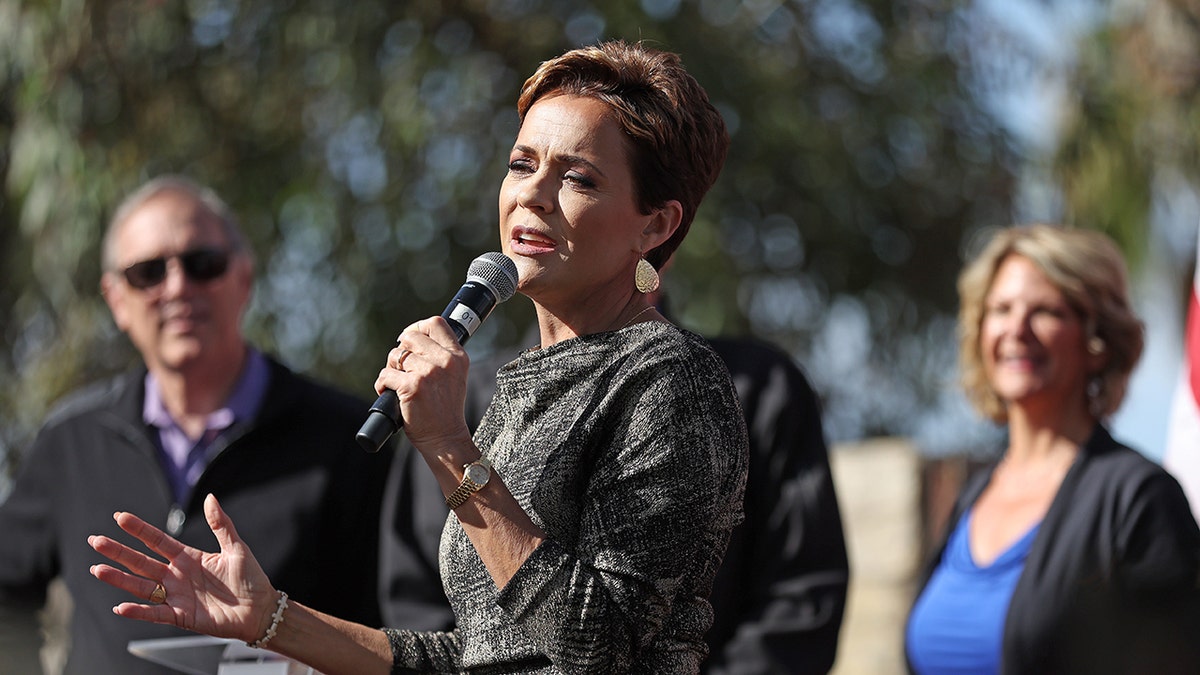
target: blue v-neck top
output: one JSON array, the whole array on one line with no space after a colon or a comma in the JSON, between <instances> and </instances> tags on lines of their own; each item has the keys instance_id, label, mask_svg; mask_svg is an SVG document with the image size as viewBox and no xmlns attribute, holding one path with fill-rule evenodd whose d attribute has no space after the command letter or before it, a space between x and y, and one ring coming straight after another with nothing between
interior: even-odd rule
<instances>
[{"instance_id":1,"label":"blue v-neck top","mask_svg":"<svg viewBox=\"0 0 1200 675\"><path fill-rule=\"evenodd\" d=\"M919 675L956 674L993 674L999 671L1001 643L1008 606L1040 524L1036 524L989 565L978 566L971 555L968 532L973 515L973 510L961 519L949 539L942 558L913 609L906 630L906 644L911 664Z\"/></svg>"}]
</instances>

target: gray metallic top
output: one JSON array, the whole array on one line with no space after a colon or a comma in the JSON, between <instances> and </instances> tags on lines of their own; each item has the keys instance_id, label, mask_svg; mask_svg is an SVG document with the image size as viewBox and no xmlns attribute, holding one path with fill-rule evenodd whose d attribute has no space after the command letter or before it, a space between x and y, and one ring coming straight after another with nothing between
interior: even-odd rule
<instances>
[{"instance_id":1,"label":"gray metallic top","mask_svg":"<svg viewBox=\"0 0 1200 675\"><path fill-rule=\"evenodd\" d=\"M699 336L662 322L647 322L616 331L586 336L526 352L498 372L497 391L474 439L520 504L547 536L503 590L498 590L454 515L449 515L440 546L440 571L459 626L453 632L388 631L395 659L394 672L555 673L695 673L706 653L703 636L713 620L707 597L732 529L741 519L747 460L746 431L736 396L724 364Z\"/></svg>"}]
</instances>

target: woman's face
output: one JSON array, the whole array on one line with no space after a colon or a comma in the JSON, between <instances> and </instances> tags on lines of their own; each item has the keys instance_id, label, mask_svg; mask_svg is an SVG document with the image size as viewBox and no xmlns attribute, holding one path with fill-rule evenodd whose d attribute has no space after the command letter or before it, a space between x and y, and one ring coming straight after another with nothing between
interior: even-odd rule
<instances>
[{"instance_id":1,"label":"woman's face","mask_svg":"<svg viewBox=\"0 0 1200 675\"><path fill-rule=\"evenodd\" d=\"M518 264L521 292L544 305L566 302L578 303L609 298L612 292L632 290L634 267L640 254L667 239L654 229L662 210L646 215L639 212L626 139L604 103L587 97L561 95L539 100L529 109L510 155L507 173L499 194L500 234L503 250Z\"/></svg>"},{"instance_id":2,"label":"woman's face","mask_svg":"<svg viewBox=\"0 0 1200 675\"><path fill-rule=\"evenodd\" d=\"M1064 406L1084 405L1086 400L1085 391L1091 360L1085 349L1086 337L1082 318L1068 303L1064 295L1033 262L1023 256L1010 255L1000 265L985 298L980 338L981 354L985 372L994 391L1004 402L1029 406L1050 406L1065 410Z\"/></svg>"}]
</instances>

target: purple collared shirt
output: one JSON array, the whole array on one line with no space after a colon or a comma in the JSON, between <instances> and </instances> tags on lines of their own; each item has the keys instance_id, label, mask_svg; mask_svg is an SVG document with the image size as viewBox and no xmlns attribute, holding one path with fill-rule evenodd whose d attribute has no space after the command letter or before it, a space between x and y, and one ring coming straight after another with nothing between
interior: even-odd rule
<instances>
[{"instance_id":1,"label":"purple collared shirt","mask_svg":"<svg viewBox=\"0 0 1200 675\"><path fill-rule=\"evenodd\" d=\"M265 394L269 379L269 368L265 358L259 351L249 348L245 366L226 405L207 416L205 432L198 438L189 438L172 417L163 403L157 379L150 371L145 375L145 398L143 412L144 421L158 430L159 459L177 502L183 504L211 459L209 450L220 435L237 421L250 420L257 414Z\"/></svg>"}]
</instances>

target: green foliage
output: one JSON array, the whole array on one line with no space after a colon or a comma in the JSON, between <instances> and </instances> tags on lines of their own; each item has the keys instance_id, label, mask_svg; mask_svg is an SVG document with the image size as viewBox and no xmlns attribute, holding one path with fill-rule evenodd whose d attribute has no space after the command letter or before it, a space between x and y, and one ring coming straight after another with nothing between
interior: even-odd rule
<instances>
[{"instance_id":1,"label":"green foliage","mask_svg":"<svg viewBox=\"0 0 1200 675\"><path fill-rule=\"evenodd\" d=\"M1097 33L1084 46L1075 76L1078 94L1070 125L1056 156L1057 175L1062 185L1068 210L1067 223L1104 231L1120 242L1133 261L1138 263L1144 255L1151 208L1155 150L1147 145L1144 125L1152 118L1151 107L1158 103L1148 91L1121 76L1125 62L1119 49L1114 49L1114 31L1106 30Z\"/></svg>"},{"instance_id":2,"label":"green foliage","mask_svg":"<svg viewBox=\"0 0 1200 675\"><path fill-rule=\"evenodd\" d=\"M439 313L473 257L496 246L496 194L517 123L514 105L519 86L538 62L569 47L606 38L643 39L679 53L727 118L734 143L724 174L705 203L667 281L679 322L706 333L755 333L778 342L802 359L826 398L834 436L899 431L944 388L946 356L931 348L944 342L963 241L979 226L1006 223L1012 182L1008 147L970 96L959 4L934 0L804 0L785 4L712 0L620 0L599 6L562 0L292 2L288 0L72 1L0 0L0 256L0 353L0 453L23 446L53 400L87 380L128 366L135 356L109 319L97 293L99 238L113 205L140 182L162 172L183 172L217 189L236 209L256 251L260 279L246 328L254 340L297 367L365 395L397 332L417 318ZM527 303L517 299L497 312L471 346L474 352L515 345L532 317Z\"/></svg>"},{"instance_id":3,"label":"green foliage","mask_svg":"<svg viewBox=\"0 0 1200 675\"><path fill-rule=\"evenodd\" d=\"M1178 0L1150 0L1143 3L1113 6L1112 21L1083 43L1071 85L1075 95L1068 108L1068 123L1054 162L1054 173L1063 190L1070 223L1101 229L1114 237L1128 254L1135 268L1145 260L1147 243L1156 211L1161 219L1178 219L1170 204L1181 189L1194 195L1200 175L1200 98L1200 10L1195 3ZM1190 288L1191 271L1186 269L1180 284ZM1193 260L1189 250L1182 258Z\"/></svg>"}]
</instances>

